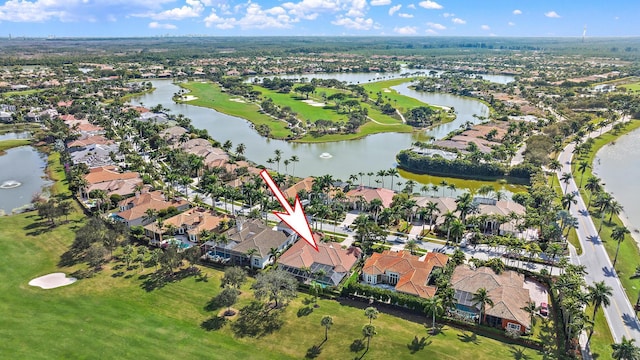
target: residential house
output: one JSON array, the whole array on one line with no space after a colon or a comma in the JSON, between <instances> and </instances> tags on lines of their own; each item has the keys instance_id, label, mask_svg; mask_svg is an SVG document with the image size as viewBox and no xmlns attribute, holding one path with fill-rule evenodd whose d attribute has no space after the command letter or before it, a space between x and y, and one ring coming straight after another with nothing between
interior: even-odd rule
<instances>
[{"instance_id":1,"label":"residential house","mask_svg":"<svg viewBox=\"0 0 640 360\"><path fill-rule=\"evenodd\" d=\"M295 234L289 235L282 231L279 231L265 225L260 218L248 221L240 219L236 219L236 226L226 231L222 235L226 242L215 242L211 241L205 244L205 249L210 250L214 255L223 258L230 258L232 263L243 265L244 263L253 267L262 269L273 261L272 256L273 251L280 252L296 241L297 237ZM248 252L252 249L256 249L256 253L253 256L253 263L249 264L249 259Z\"/></svg>"},{"instance_id":2,"label":"residential house","mask_svg":"<svg viewBox=\"0 0 640 360\"><path fill-rule=\"evenodd\" d=\"M448 261L448 257L444 254L433 252L427 253L421 261L419 256L413 255L407 251L394 252L389 250L386 250L381 253L374 253L365 263L363 268L361 277L364 283L371 285L385 284L392 285L396 291L425 298L429 298L434 296L437 289L432 283L431 275L435 268L443 268Z\"/></svg>"},{"instance_id":3,"label":"residential house","mask_svg":"<svg viewBox=\"0 0 640 360\"><path fill-rule=\"evenodd\" d=\"M303 190L307 193L311 193L314 181L315 181L313 177L307 177L288 188L283 191L283 193L287 199L295 199L298 194ZM300 199L303 200L305 199Z\"/></svg>"},{"instance_id":4,"label":"residential house","mask_svg":"<svg viewBox=\"0 0 640 360\"><path fill-rule=\"evenodd\" d=\"M184 128L180 126L174 126L166 129L160 132L159 136L163 138L170 144L174 144L184 139L188 140L189 139L188 135L188 131Z\"/></svg>"},{"instance_id":5,"label":"residential house","mask_svg":"<svg viewBox=\"0 0 640 360\"><path fill-rule=\"evenodd\" d=\"M9 123L13 122L13 117L12 113L3 111L0 111L0 122L3 123Z\"/></svg>"},{"instance_id":6,"label":"residential house","mask_svg":"<svg viewBox=\"0 0 640 360\"><path fill-rule=\"evenodd\" d=\"M150 209L157 211L163 210L170 207L174 207L181 212L189 208L189 202L183 199L167 201L164 196L160 191L155 191L138 194L133 197L122 200L118 204L120 211L114 215L114 219L125 223L129 227L150 224L154 219L147 219L147 211Z\"/></svg>"},{"instance_id":7,"label":"residential house","mask_svg":"<svg viewBox=\"0 0 640 360\"><path fill-rule=\"evenodd\" d=\"M372 188L361 186L350 190L345 194L346 197L351 204L354 209L358 208L361 209L366 204L370 203L372 199L377 199L381 200L384 208L388 208L391 204L395 193L394 191L384 188Z\"/></svg>"},{"instance_id":8,"label":"residential house","mask_svg":"<svg viewBox=\"0 0 640 360\"><path fill-rule=\"evenodd\" d=\"M278 263L279 268L289 272L299 280L307 283L313 280L322 284L330 286L337 286L348 274L359 258L361 253L359 248L351 247L348 249L342 249L338 243L327 243L318 241L320 236L314 234L318 248L318 252L306 242L302 240L298 241L280 256Z\"/></svg>"},{"instance_id":9,"label":"residential house","mask_svg":"<svg viewBox=\"0 0 640 360\"><path fill-rule=\"evenodd\" d=\"M74 164L84 163L90 168L113 165L115 165L119 162L124 160L124 156L120 154L118 145L114 144L109 145L93 144L83 147L73 147L73 152L70 148L70 156Z\"/></svg>"},{"instance_id":10,"label":"residential house","mask_svg":"<svg viewBox=\"0 0 640 360\"><path fill-rule=\"evenodd\" d=\"M152 239L152 244L157 244L161 241L163 236L172 228L175 232L172 236L185 236L190 242L195 243L203 241L200 236L203 230L212 231L216 231L221 223L229 219L224 215L220 215L213 210L208 210L201 208L191 208L191 209L167 219L163 221L162 227L159 227L157 222L150 223L144 226L146 235Z\"/></svg>"},{"instance_id":11,"label":"residential house","mask_svg":"<svg viewBox=\"0 0 640 360\"><path fill-rule=\"evenodd\" d=\"M530 292L531 286L526 284L524 275L513 271L505 271L497 275L491 268L485 267L473 269L466 265L460 265L454 270L451 280L452 287L455 291L456 307L455 312L472 318L479 316L481 305L474 302L473 297L479 289L483 288L487 290L488 296L493 302L493 307L486 304L483 323L505 330L510 329L523 333L527 332L531 326L530 314L522 309L531 301Z\"/></svg>"},{"instance_id":12,"label":"residential house","mask_svg":"<svg viewBox=\"0 0 640 360\"><path fill-rule=\"evenodd\" d=\"M115 166L101 166L90 170L89 174L86 174L84 177L88 184L82 192L82 196L86 199L91 191L96 190L102 190L106 192L108 196L114 194L118 194L122 196L132 195L135 191L136 187L143 185L143 182L140 176L137 172L128 172L120 173Z\"/></svg>"}]
</instances>

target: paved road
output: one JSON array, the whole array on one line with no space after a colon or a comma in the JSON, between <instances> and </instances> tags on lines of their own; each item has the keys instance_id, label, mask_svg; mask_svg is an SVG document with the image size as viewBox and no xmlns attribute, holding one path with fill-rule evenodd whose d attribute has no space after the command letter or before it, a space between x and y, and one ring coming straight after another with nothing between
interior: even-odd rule
<instances>
[{"instance_id":1,"label":"paved road","mask_svg":"<svg viewBox=\"0 0 640 360\"><path fill-rule=\"evenodd\" d=\"M586 266L587 271L586 282L590 285L596 282L603 281L614 290L610 306L604 308L605 315L615 342L619 343L624 335L627 339L635 339L636 343L640 343L640 324L631 303L627 297L603 245L598 235L597 230L591 218L587 212L585 203L581 196L577 196L577 205L572 205L570 211L572 216L576 217L579 222L577 232L583 251L581 256L571 256L573 261ZM558 178L565 172L571 174L571 162L575 143L570 143L557 158L562 165L562 169L557 172ZM566 192L578 192L577 185L573 177L568 184ZM596 137L599 132L593 132L588 136ZM565 191L564 183L561 190Z\"/></svg>"}]
</instances>

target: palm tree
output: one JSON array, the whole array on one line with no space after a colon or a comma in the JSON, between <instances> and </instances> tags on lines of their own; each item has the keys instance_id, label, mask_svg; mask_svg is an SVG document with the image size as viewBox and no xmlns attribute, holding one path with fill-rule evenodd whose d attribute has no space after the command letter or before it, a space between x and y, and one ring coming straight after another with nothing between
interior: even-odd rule
<instances>
[{"instance_id":1,"label":"palm tree","mask_svg":"<svg viewBox=\"0 0 640 360\"><path fill-rule=\"evenodd\" d=\"M485 312L486 305L493 306L494 304L493 300L489 296L486 288L479 288L473 295L472 300L474 305L480 305L480 316L479 323L482 324L484 319L483 320L483 315Z\"/></svg>"},{"instance_id":2,"label":"palm tree","mask_svg":"<svg viewBox=\"0 0 640 360\"><path fill-rule=\"evenodd\" d=\"M375 335L377 334L375 326L369 324L364 326L363 325L362 332L363 336L368 339L367 340L367 346L365 351L366 353L369 349L370 343L371 338Z\"/></svg>"},{"instance_id":3,"label":"palm tree","mask_svg":"<svg viewBox=\"0 0 640 360\"><path fill-rule=\"evenodd\" d=\"M581 161L578 166L577 169L581 174L581 178L579 188L581 188L584 175L587 169L591 168L591 167L587 161Z\"/></svg>"},{"instance_id":4,"label":"palm tree","mask_svg":"<svg viewBox=\"0 0 640 360\"><path fill-rule=\"evenodd\" d=\"M440 213L440 209L438 207L437 203L433 201L429 201L425 206L426 212L427 217L428 215L429 221L429 232L433 231L432 227L434 219L434 214L436 218L438 213Z\"/></svg>"},{"instance_id":5,"label":"palm tree","mask_svg":"<svg viewBox=\"0 0 640 360\"><path fill-rule=\"evenodd\" d=\"M405 244L404 248L405 250L409 250L412 255L414 255L416 250L419 248L416 240L412 239L411 239Z\"/></svg>"},{"instance_id":6,"label":"palm tree","mask_svg":"<svg viewBox=\"0 0 640 360\"><path fill-rule=\"evenodd\" d=\"M443 301L440 297L436 296L431 297L425 300L425 312L432 315L432 329L435 330L435 325L436 315L442 311L443 311Z\"/></svg>"},{"instance_id":7,"label":"palm tree","mask_svg":"<svg viewBox=\"0 0 640 360\"><path fill-rule=\"evenodd\" d=\"M456 244L459 244L460 237L464 234L465 226L463 222L459 219L454 219L450 224L448 228L448 234L452 235L455 239Z\"/></svg>"},{"instance_id":8,"label":"palm tree","mask_svg":"<svg viewBox=\"0 0 640 360\"><path fill-rule=\"evenodd\" d=\"M561 204L564 209L565 207L568 212L570 209L571 204L577 204L576 194L572 193L566 193L562 196L561 200Z\"/></svg>"},{"instance_id":9,"label":"palm tree","mask_svg":"<svg viewBox=\"0 0 640 360\"><path fill-rule=\"evenodd\" d=\"M538 310L539 312L539 307L536 306L535 302L531 301L528 301L526 306L522 307L521 309L527 312L530 316L531 327L532 325L533 327L535 320L535 315Z\"/></svg>"},{"instance_id":10,"label":"palm tree","mask_svg":"<svg viewBox=\"0 0 640 360\"><path fill-rule=\"evenodd\" d=\"M388 173L384 170L379 170L376 174L376 176L380 177L381 181L381 187L384 188L384 178L387 174Z\"/></svg>"},{"instance_id":11,"label":"palm tree","mask_svg":"<svg viewBox=\"0 0 640 360\"><path fill-rule=\"evenodd\" d=\"M592 175L587 179L587 183L585 185L585 189L589 191L590 193L587 206L587 210L590 206L593 194L598 192L602 190L602 186L600 183L601 180L597 177Z\"/></svg>"},{"instance_id":12,"label":"palm tree","mask_svg":"<svg viewBox=\"0 0 640 360\"><path fill-rule=\"evenodd\" d=\"M612 230L611 237L613 240L617 241L617 246L613 264L614 269L617 261L617 260L619 249L622 242L625 238L625 235L630 233L630 231L624 226L617 226Z\"/></svg>"},{"instance_id":13,"label":"palm tree","mask_svg":"<svg viewBox=\"0 0 640 360\"><path fill-rule=\"evenodd\" d=\"M391 190L393 190L393 181L394 177L398 177L399 175L399 173L397 169L396 168L392 168L386 171L388 172L386 172L391 178Z\"/></svg>"},{"instance_id":14,"label":"palm tree","mask_svg":"<svg viewBox=\"0 0 640 360\"><path fill-rule=\"evenodd\" d=\"M451 223L455 220L453 219L457 219L456 215L451 211L449 210L443 215L444 219L443 224L447 229L447 236L446 240L448 245L451 229Z\"/></svg>"},{"instance_id":15,"label":"palm tree","mask_svg":"<svg viewBox=\"0 0 640 360\"><path fill-rule=\"evenodd\" d=\"M292 155L289 160L292 164L292 171L291 176L294 177L295 175L295 163L299 162L299 157L296 155Z\"/></svg>"},{"instance_id":16,"label":"palm tree","mask_svg":"<svg viewBox=\"0 0 640 360\"><path fill-rule=\"evenodd\" d=\"M564 190L565 194L567 192L567 188L569 183L572 178L571 174L566 172L561 174L560 181L561 181L565 184L565 188Z\"/></svg>"},{"instance_id":17,"label":"palm tree","mask_svg":"<svg viewBox=\"0 0 640 360\"><path fill-rule=\"evenodd\" d=\"M603 306L607 308L610 304L610 298L612 295L612 288L606 285L604 281L597 282L592 286L588 286L588 296L594 308L593 312L592 319L595 319L596 314L599 308Z\"/></svg>"},{"instance_id":18,"label":"palm tree","mask_svg":"<svg viewBox=\"0 0 640 360\"><path fill-rule=\"evenodd\" d=\"M369 318L369 324L371 324L373 319L376 319L379 313L379 311L374 307L367 307L365 310L364 315Z\"/></svg>"},{"instance_id":19,"label":"palm tree","mask_svg":"<svg viewBox=\"0 0 640 360\"><path fill-rule=\"evenodd\" d=\"M279 174L279 166L280 162L282 159L282 152L280 149L276 149L274 152L275 155L274 160L277 164L277 171Z\"/></svg>"},{"instance_id":20,"label":"palm tree","mask_svg":"<svg viewBox=\"0 0 640 360\"><path fill-rule=\"evenodd\" d=\"M447 186L447 187L450 191L451 189L451 197L455 196L454 195L454 193L456 189L456 185L452 183L448 185Z\"/></svg>"},{"instance_id":21,"label":"palm tree","mask_svg":"<svg viewBox=\"0 0 640 360\"><path fill-rule=\"evenodd\" d=\"M612 220L612 216L615 215L613 214L618 215L623 211L623 207L619 202L615 200L612 200L607 204L606 209L606 213L607 211L610 215L608 222L610 223Z\"/></svg>"},{"instance_id":22,"label":"palm tree","mask_svg":"<svg viewBox=\"0 0 640 360\"><path fill-rule=\"evenodd\" d=\"M613 350L612 355L613 359L618 360L635 360L640 359L640 348L634 345L635 339L627 339L624 335L620 344L612 344L611 346Z\"/></svg>"},{"instance_id":23,"label":"palm tree","mask_svg":"<svg viewBox=\"0 0 640 360\"><path fill-rule=\"evenodd\" d=\"M331 316L327 315L323 316L320 323L325 329L325 337L324 341L327 341L328 339L328 331L331 327L333 324L333 320Z\"/></svg>"}]
</instances>

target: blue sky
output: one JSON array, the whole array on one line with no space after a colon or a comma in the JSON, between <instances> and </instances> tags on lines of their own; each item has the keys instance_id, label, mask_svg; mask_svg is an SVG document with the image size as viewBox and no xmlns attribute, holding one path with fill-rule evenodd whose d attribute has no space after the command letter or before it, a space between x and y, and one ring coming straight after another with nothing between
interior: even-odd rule
<instances>
[{"instance_id":1,"label":"blue sky","mask_svg":"<svg viewBox=\"0 0 640 360\"><path fill-rule=\"evenodd\" d=\"M555 0L329 0L8 0L0 3L0 37L15 36L56 36L60 37L103 36L207 35L216 36L294 35L298 36L349 35L462 36L582 36L583 28L587 25L587 36L640 36L637 17L640 12L640 0L579 1Z\"/></svg>"}]
</instances>

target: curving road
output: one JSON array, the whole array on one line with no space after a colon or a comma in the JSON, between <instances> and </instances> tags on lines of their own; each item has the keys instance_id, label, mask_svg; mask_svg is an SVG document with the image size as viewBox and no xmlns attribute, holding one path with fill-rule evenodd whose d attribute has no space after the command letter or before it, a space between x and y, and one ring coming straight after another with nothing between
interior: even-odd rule
<instances>
[{"instance_id":1,"label":"curving road","mask_svg":"<svg viewBox=\"0 0 640 360\"><path fill-rule=\"evenodd\" d=\"M605 316L615 342L619 343L623 336L629 339L635 339L636 343L640 343L640 324L632 305L623 289L620 281L613 267L605 248L599 237L595 226L586 209L586 205L582 197L578 196L576 205L572 206L570 210L571 215L577 218L579 222L577 234L584 253L580 256L572 255L571 259L573 263L585 265L588 273L585 277L587 284L591 285L596 282L603 281L613 289L610 306L604 308ZM570 143L557 158L563 166L556 174L559 180L562 173L571 173L571 164L575 143ZM562 184L563 192L573 192L579 194L575 180L573 177L566 187ZM599 132L592 132L588 137L597 137Z\"/></svg>"}]
</instances>

